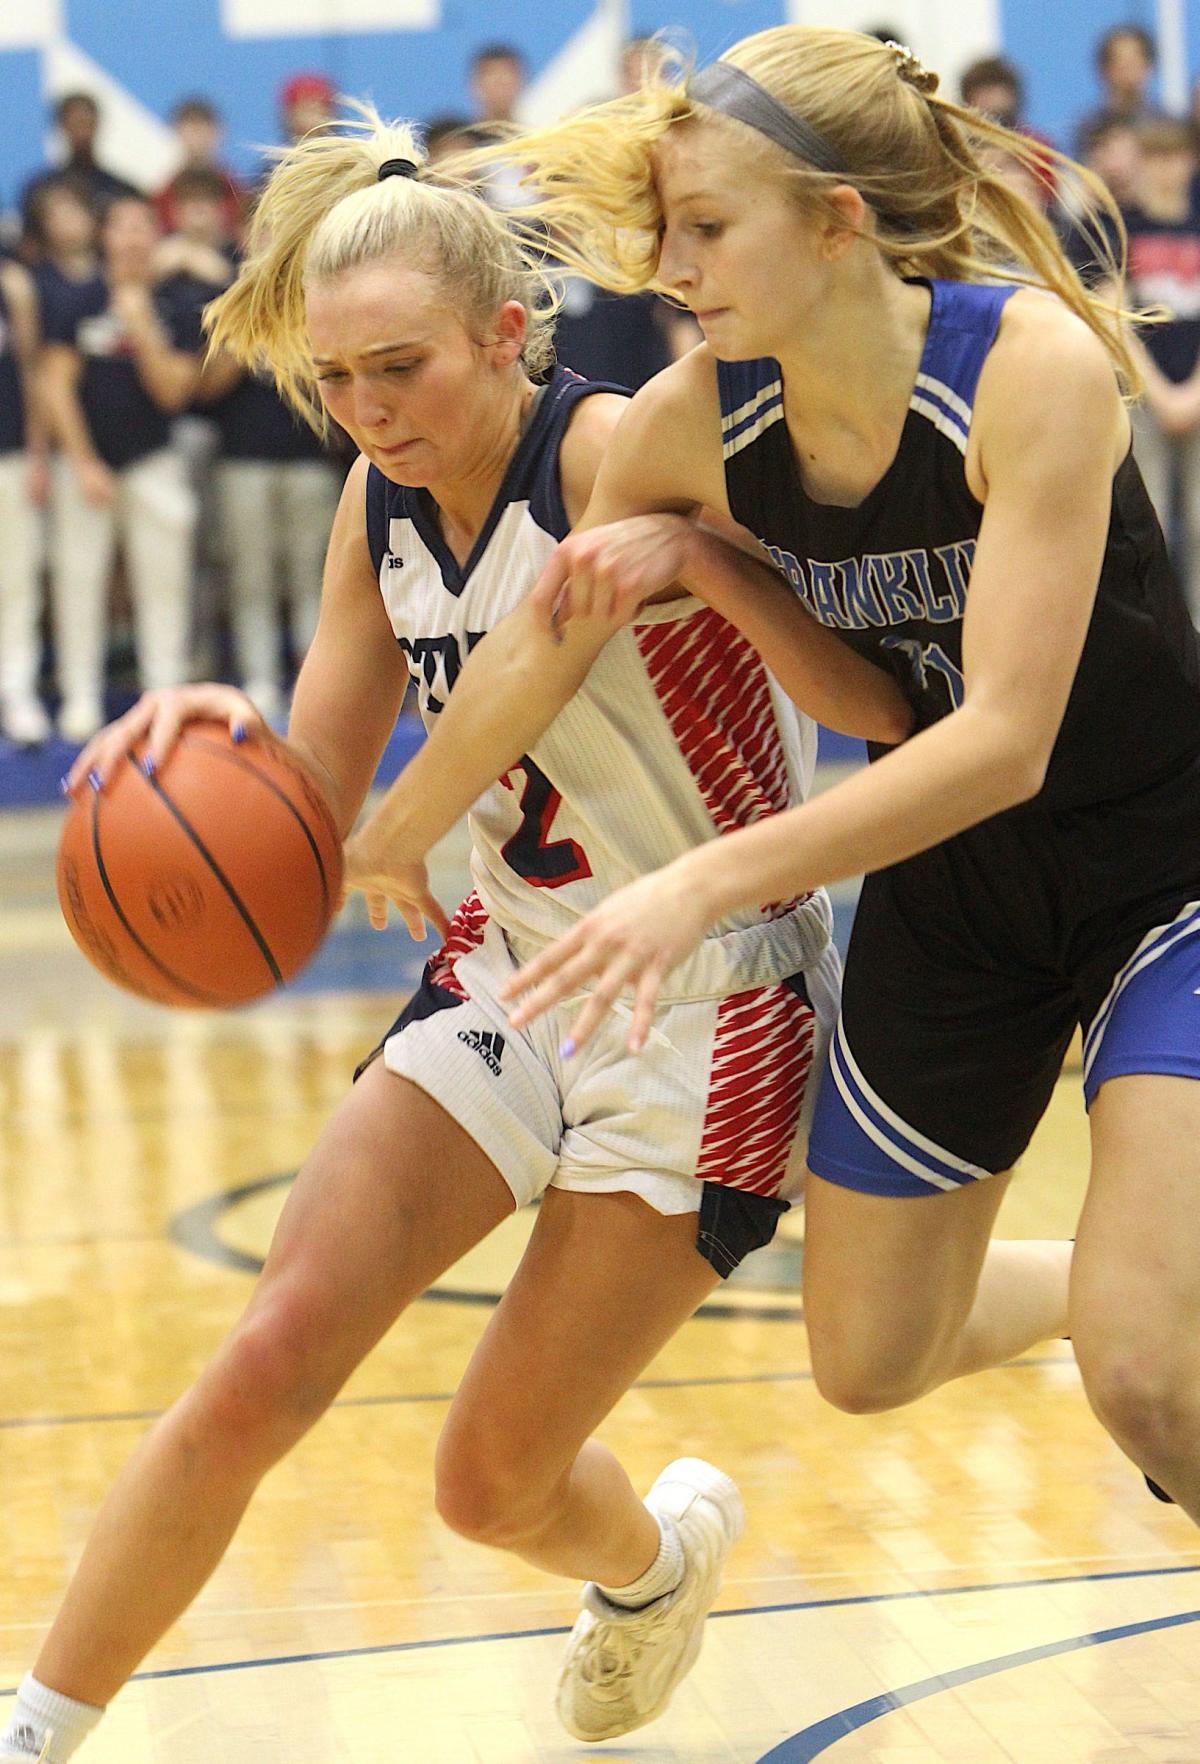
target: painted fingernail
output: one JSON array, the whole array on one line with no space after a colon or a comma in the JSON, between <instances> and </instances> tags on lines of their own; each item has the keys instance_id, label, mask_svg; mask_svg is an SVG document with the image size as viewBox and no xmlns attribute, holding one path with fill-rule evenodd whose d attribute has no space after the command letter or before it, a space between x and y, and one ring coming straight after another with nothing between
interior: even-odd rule
<instances>
[{"instance_id":1,"label":"painted fingernail","mask_svg":"<svg viewBox=\"0 0 1200 1764\"><path fill-rule=\"evenodd\" d=\"M141 759L141 768L147 778L152 778L156 772L156 764L152 755L147 752Z\"/></svg>"},{"instance_id":2,"label":"painted fingernail","mask_svg":"<svg viewBox=\"0 0 1200 1764\"><path fill-rule=\"evenodd\" d=\"M87 780L93 791L98 793L101 788L101 779L97 770L93 769L87 773Z\"/></svg>"},{"instance_id":3,"label":"painted fingernail","mask_svg":"<svg viewBox=\"0 0 1200 1764\"><path fill-rule=\"evenodd\" d=\"M234 744L240 744L244 742L246 738L246 728L244 722L239 721L232 726L231 737Z\"/></svg>"},{"instance_id":4,"label":"painted fingernail","mask_svg":"<svg viewBox=\"0 0 1200 1764\"><path fill-rule=\"evenodd\" d=\"M570 1058L576 1053L576 1041L572 1038L567 1038L560 1044L559 1054L561 1058L566 1059Z\"/></svg>"},{"instance_id":5,"label":"painted fingernail","mask_svg":"<svg viewBox=\"0 0 1200 1764\"><path fill-rule=\"evenodd\" d=\"M60 787L61 793L65 796L71 796L71 786L69 777L65 774L60 777Z\"/></svg>"}]
</instances>

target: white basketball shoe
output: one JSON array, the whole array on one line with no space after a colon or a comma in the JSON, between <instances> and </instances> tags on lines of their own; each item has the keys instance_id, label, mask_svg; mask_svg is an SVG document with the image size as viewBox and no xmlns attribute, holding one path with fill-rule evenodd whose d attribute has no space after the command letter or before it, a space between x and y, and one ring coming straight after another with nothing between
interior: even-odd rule
<instances>
[{"instance_id":1,"label":"white basketball shoe","mask_svg":"<svg viewBox=\"0 0 1200 1764\"><path fill-rule=\"evenodd\" d=\"M676 1524L686 1565L680 1586L642 1609L629 1610L612 1604L592 1582L583 1587L582 1610L570 1636L558 1687L557 1710L562 1724L573 1737L589 1743L619 1737L657 1718L700 1653L705 1618L719 1589L727 1556L745 1526L744 1508L734 1481L711 1465L694 1457L674 1461L659 1475L644 1501L651 1512Z\"/></svg>"},{"instance_id":2,"label":"white basketball shoe","mask_svg":"<svg viewBox=\"0 0 1200 1764\"><path fill-rule=\"evenodd\" d=\"M49 1764L53 1732L48 1732L41 1747L36 1753L30 1749L15 1749L7 1744L0 1742L0 1764L7 1764L8 1760L18 1761L18 1764Z\"/></svg>"}]
</instances>

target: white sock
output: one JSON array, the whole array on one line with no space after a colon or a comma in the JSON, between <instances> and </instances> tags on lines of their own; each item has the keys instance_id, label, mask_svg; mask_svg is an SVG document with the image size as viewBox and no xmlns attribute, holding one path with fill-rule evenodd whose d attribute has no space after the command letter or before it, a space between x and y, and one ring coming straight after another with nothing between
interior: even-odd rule
<instances>
[{"instance_id":1,"label":"white sock","mask_svg":"<svg viewBox=\"0 0 1200 1764\"><path fill-rule=\"evenodd\" d=\"M610 1603L629 1609L640 1609L676 1590L682 1581L685 1569L685 1558L675 1521L668 1517L655 1515L660 1531L660 1546L655 1559L648 1569L634 1581L623 1587L599 1586L599 1590Z\"/></svg>"},{"instance_id":2,"label":"white sock","mask_svg":"<svg viewBox=\"0 0 1200 1764\"><path fill-rule=\"evenodd\" d=\"M49 1734L53 1734L52 1747L45 1764L66 1764L101 1718L104 1709L71 1699L40 1684L31 1674L27 1674L20 1687L10 1720L0 1737L0 1747L37 1760Z\"/></svg>"}]
</instances>

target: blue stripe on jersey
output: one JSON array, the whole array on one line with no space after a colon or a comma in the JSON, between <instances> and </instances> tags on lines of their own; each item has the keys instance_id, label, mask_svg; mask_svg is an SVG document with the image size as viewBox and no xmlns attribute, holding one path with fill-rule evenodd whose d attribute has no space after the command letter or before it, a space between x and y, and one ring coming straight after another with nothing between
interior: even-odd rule
<instances>
[{"instance_id":1,"label":"blue stripe on jersey","mask_svg":"<svg viewBox=\"0 0 1200 1764\"><path fill-rule=\"evenodd\" d=\"M1005 303L1019 289L1013 284L930 281L931 305L929 328L910 406L951 439L960 452L965 452L977 382L998 328ZM783 392L780 366L774 358L761 358L745 362L716 362L724 449L727 458L782 415Z\"/></svg>"},{"instance_id":2,"label":"blue stripe on jersey","mask_svg":"<svg viewBox=\"0 0 1200 1764\"><path fill-rule=\"evenodd\" d=\"M1004 306L1018 289L1015 284L953 282L933 280L928 283L932 295L929 327L910 407L925 416L964 453L981 369L997 333Z\"/></svg>"},{"instance_id":3,"label":"blue stripe on jersey","mask_svg":"<svg viewBox=\"0 0 1200 1764\"><path fill-rule=\"evenodd\" d=\"M723 438L726 444L740 437L753 425L762 423L763 418L774 409L782 410L783 398L782 386L778 379L772 385L764 388L756 400L750 401L750 408L742 414L735 412L723 421L722 430Z\"/></svg>"},{"instance_id":4,"label":"blue stripe on jersey","mask_svg":"<svg viewBox=\"0 0 1200 1764\"><path fill-rule=\"evenodd\" d=\"M389 494L394 486L372 463L368 468L365 492L365 514L367 539L377 580L387 549L389 512L388 506Z\"/></svg>"},{"instance_id":5,"label":"blue stripe on jersey","mask_svg":"<svg viewBox=\"0 0 1200 1764\"><path fill-rule=\"evenodd\" d=\"M764 392L782 384L779 363L771 357L748 361L730 362L716 361L723 434L727 434L730 423L742 421L759 403Z\"/></svg>"}]
</instances>

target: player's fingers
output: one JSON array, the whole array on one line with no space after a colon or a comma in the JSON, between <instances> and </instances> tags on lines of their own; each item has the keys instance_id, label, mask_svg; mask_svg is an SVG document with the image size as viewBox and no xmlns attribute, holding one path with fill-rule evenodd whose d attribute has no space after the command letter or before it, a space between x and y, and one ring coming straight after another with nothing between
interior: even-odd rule
<instances>
[{"instance_id":1,"label":"player's fingers","mask_svg":"<svg viewBox=\"0 0 1200 1764\"><path fill-rule=\"evenodd\" d=\"M522 1028L543 1014L574 990L595 971L596 962L585 952L555 970L521 997L510 1012L509 1020L514 1028Z\"/></svg>"},{"instance_id":2,"label":"player's fingers","mask_svg":"<svg viewBox=\"0 0 1200 1764\"><path fill-rule=\"evenodd\" d=\"M569 573L565 555L560 547L550 558L530 593L530 600L538 618L553 630L560 620L565 623L570 614L569 595L567 588Z\"/></svg>"},{"instance_id":3,"label":"player's fingers","mask_svg":"<svg viewBox=\"0 0 1200 1764\"><path fill-rule=\"evenodd\" d=\"M625 952L614 959L597 982L560 1050L563 1057L570 1057L588 1041L609 1011L629 977L635 965L635 957Z\"/></svg>"},{"instance_id":4,"label":"player's fingers","mask_svg":"<svg viewBox=\"0 0 1200 1764\"><path fill-rule=\"evenodd\" d=\"M421 898L421 908L425 918L443 940L448 937L450 929L450 919L440 903L429 893Z\"/></svg>"},{"instance_id":5,"label":"player's fingers","mask_svg":"<svg viewBox=\"0 0 1200 1764\"><path fill-rule=\"evenodd\" d=\"M187 722L204 719L227 721L233 741L241 741L248 733L261 734L266 726L248 699L232 689L215 684L191 688L164 697L151 724L147 744L147 755L155 771L163 765Z\"/></svg>"},{"instance_id":6,"label":"player's fingers","mask_svg":"<svg viewBox=\"0 0 1200 1764\"><path fill-rule=\"evenodd\" d=\"M509 1019L514 1027L522 1027L560 1002L566 997L579 990L602 969L605 959L604 950L586 944L574 956L562 962L526 996L522 997Z\"/></svg>"},{"instance_id":7,"label":"player's fingers","mask_svg":"<svg viewBox=\"0 0 1200 1764\"><path fill-rule=\"evenodd\" d=\"M424 942L426 934L426 926L425 919L419 907L410 900L396 902L410 937L416 942Z\"/></svg>"},{"instance_id":8,"label":"player's fingers","mask_svg":"<svg viewBox=\"0 0 1200 1764\"><path fill-rule=\"evenodd\" d=\"M664 971L664 966L660 960L656 959L650 963L637 980L635 991L634 1005L627 1043L630 1052L638 1053L644 1047L651 1031Z\"/></svg>"},{"instance_id":9,"label":"player's fingers","mask_svg":"<svg viewBox=\"0 0 1200 1764\"><path fill-rule=\"evenodd\" d=\"M143 699L138 701L124 716L98 733L81 751L68 773L68 787L73 790L88 780L96 789L108 782L133 741L141 737L153 713L153 704Z\"/></svg>"},{"instance_id":10,"label":"player's fingers","mask_svg":"<svg viewBox=\"0 0 1200 1764\"><path fill-rule=\"evenodd\" d=\"M511 1003L527 990L538 986L551 975L581 947L585 933L583 921L573 931L560 938L514 972L498 991L498 999L504 1003Z\"/></svg>"},{"instance_id":11,"label":"player's fingers","mask_svg":"<svg viewBox=\"0 0 1200 1764\"><path fill-rule=\"evenodd\" d=\"M509 1004L530 986L537 986L581 945L585 921L581 921L573 930L558 938L508 976L496 995L502 1004Z\"/></svg>"},{"instance_id":12,"label":"player's fingers","mask_svg":"<svg viewBox=\"0 0 1200 1764\"><path fill-rule=\"evenodd\" d=\"M369 922L374 930L386 930L388 923L388 900L386 895L373 890L369 890L365 893Z\"/></svg>"}]
</instances>

